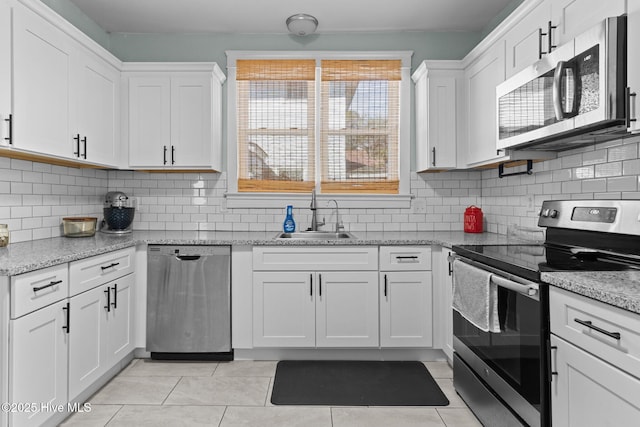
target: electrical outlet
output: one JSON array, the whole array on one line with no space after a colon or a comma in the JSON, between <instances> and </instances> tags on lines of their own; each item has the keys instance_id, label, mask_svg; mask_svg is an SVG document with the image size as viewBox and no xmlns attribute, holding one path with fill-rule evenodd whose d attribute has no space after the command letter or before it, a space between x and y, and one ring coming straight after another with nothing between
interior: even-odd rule
<instances>
[{"instance_id":1,"label":"electrical outlet","mask_svg":"<svg viewBox=\"0 0 640 427\"><path fill-rule=\"evenodd\" d=\"M422 199L414 199L412 202L413 213L425 213L426 211L426 200Z\"/></svg>"},{"instance_id":2,"label":"electrical outlet","mask_svg":"<svg viewBox=\"0 0 640 427\"><path fill-rule=\"evenodd\" d=\"M535 210L535 200L533 195L532 194L528 194L530 195L527 195L527 211L530 212L534 212Z\"/></svg>"}]
</instances>

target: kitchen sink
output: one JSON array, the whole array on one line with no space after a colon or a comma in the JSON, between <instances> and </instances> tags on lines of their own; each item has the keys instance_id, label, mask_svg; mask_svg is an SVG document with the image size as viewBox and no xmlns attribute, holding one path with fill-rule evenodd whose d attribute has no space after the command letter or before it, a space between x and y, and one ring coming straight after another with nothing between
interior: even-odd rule
<instances>
[{"instance_id":1,"label":"kitchen sink","mask_svg":"<svg viewBox=\"0 0 640 427\"><path fill-rule=\"evenodd\" d=\"M357 237L352 234L348 232L309 231L301 231L297 232L290 233L284 232L276 235L275 239L292 239L315 240L333 240L354 239Z\"/></svg>"}]
</instances>

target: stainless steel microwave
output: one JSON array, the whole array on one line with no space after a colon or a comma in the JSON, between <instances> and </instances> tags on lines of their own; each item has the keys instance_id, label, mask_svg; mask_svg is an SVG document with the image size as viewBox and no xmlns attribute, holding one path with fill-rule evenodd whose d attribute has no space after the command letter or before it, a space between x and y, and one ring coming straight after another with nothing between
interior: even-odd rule
<instances>
[{"instance_id":1,"label":"stainless steel microwave","mask_svg":"<svg viewBox=\"0 0 640 427\"><path fill-rule=\"evenodd\" d=\"M520 149L552 151L561 151L608 140L618 138L627 132L628 91L626 85L626 15L607 19L595 27L566 43L532 65L513 76L496 88L497 102L498 149Z\"/></svg>"}]
</instances>

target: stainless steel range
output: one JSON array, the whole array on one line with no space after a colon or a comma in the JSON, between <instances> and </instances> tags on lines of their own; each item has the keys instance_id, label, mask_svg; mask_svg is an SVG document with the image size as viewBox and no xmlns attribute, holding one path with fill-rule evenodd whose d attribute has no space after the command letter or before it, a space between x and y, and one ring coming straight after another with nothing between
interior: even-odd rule
<instances>
[{"instance_id":1,"label":"stainless steel range","mask_svg":"<svg viewBox=\"0 0 640 427\"><path fill-rule=\"evenodd\" d=\"M477 268L478 281L487 279L489 305L485 314L491 320L489 327L479 326L472 314L458 307L454 311L454 387L484 424L491 427L529 425L534 426L550 426L550 388L548 302L548 285L540 281L540 271L596 271L640 268L640 200L572 200L567 201L545 201L540 212L538 226L547 228L544 244L462 246L452 246L456 255L453 264L455 286L462 295L467 289L461 287L468 283L469 272ZM460 279L466 273L467 281Z\"/></svg>"}]
</instances>

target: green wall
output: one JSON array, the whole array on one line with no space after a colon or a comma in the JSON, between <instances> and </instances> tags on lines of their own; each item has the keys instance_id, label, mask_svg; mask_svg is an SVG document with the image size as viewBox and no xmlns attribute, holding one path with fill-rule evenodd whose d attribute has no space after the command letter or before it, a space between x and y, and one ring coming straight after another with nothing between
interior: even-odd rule
<instances>
[{"instance_id":1,"label":"green wall","mask_svg":"<svg viewBox=\"0 0 640 427\"><path fill-rule=\"evenodd\" d=\"M74 4L68 0L40 0L45 4L55 11L95 41L105 48L109 50L110 39L110 35L106 32L91 19L86 15Z\"/></svg>"}]
</instances>

